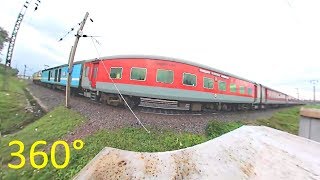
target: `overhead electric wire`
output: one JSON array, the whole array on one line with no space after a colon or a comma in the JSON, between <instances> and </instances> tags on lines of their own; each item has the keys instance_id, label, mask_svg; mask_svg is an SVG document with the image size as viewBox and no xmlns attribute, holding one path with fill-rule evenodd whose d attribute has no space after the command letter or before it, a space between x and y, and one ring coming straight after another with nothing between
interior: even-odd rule
<instances>
[{"instance_id":1,"label":"overhead electric wire","mask_svg":"<svg viewBox=\"0 0 320 180\"><path fill-rule=\"evenodd\" d=\"M79 23L77 24L70 29L65 35L58 40L59 43L60 41L64 40L64 38L68 35L73 31L74 31L76 27L80 25L82 23Z\"/></svg>"}]
</instances>

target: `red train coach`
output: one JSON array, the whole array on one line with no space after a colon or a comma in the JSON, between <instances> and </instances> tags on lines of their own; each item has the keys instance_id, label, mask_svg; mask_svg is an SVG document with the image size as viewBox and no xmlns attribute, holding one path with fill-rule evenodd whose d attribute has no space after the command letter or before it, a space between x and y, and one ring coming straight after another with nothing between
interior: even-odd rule
<instances>
[{"instance_id":1,"label":"red train coach","mask_svg":"<svg viewBox=\"0 0 320 180\"><path fill-rule=\"evenodd\" d=\"M140 103L140 97L174 100L178 101L180 105L190 104L193 111L198 111L204 108L217 109L217 110L224 109L228 110L235 109L251 108L252 105L261 103L262 97L257 90L258 85L251 81L213 68L188 61L164 57L146 56L116 56L112 57L106 57L99 60L90 60L85 62L82 75L82 87L85 91L84 96L97 96L100 100L112 105L118 105L123 104L122 99L119 97L117 89L125 96L126 100L131 107ZM271 91L266 96L272 98Z\"/></svg>"},{"instance_id":2,"label":"red train coach","mask_svg":"<svg viewBox=\"0 0 320 180\"><path fill-rule=\"evenodd\" d=\"M287 104L288 99L288 95L285 94L275 90L268 88L266 88L266 103L270 105L276 105Z\"/></svg>"}]
</instances>

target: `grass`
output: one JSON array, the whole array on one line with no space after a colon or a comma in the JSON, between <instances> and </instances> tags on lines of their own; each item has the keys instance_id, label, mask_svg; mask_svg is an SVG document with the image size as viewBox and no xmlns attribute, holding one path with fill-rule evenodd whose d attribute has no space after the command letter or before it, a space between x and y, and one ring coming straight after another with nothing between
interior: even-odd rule
<instances>
[{"instance_id":1,"label":"grass","mask_svg":"<svg viewBox=\"0 0 320 180\"><path fill-rule=\"evenodd\" d=\"M26 86L26 82L25 81L9 75L8 80L8 84L7 91L0 90L0 95L0 131L4 134L17 130L22 126L27 123L33 120L34 118L32 113L28 111L24 110L27 104L27 102L24 90ZM3 74L0 73L0 85L2 89L3 83Z\"/></svg>"},{"instance_id":2,"label":"grass","mask_svg":"<svg viewBox=\"0 0 320 180\"><path fill-rule=\"evenodd\" d=\"M192 146L204 142L238 128L244 124L257 125L263 125L296 134L298 129L299 106L275 113L270 119L260 119L255 121L221 122L213 121L209 122L204 134L180 133L176 133L172 131L162 131L155 129L151 129L150 135L141 128L124 128L111 131L103 130L82 139L85 143L83 149L79 150L74 150L70 143L71 156L69 164L65 169L58 170L53 168L51 164L49 149L40 145L39 148L47 152L49 159L48 165L44 168L39 170L33 169L30 165L28 157L24 168L17 170L8 169L6 165L2 166L3 171L2 173L3 179L70 179L75 175L99 152L105 147L112 147L126 150L144 152L154 152L175 150ZM22 130L13 135L3 138L0 151L3 158L4 164L10 163L18 163L10 157L10 152L16 152L18 147L8 147L8 143L13 140L17 139L25 143L25 150L24 154L27 158L31 144L38 140L45 140L48 144L52 144L55 140L64 140L65 135L72 131L86 119L81 115L71 110L62 107L58 107L37 121L32 123ZM64 160L64 151L61 147L57 149L56 157L58 164L62 164ZM43 159L36 159L37 164L41 164ZM49 147L52 145L45 145Z\"/></svg>"},{"instance_id":3,"label":"grass","mask_svg":"<svg viewBox=\"0 0 320 180\"><path fill-rule=\"evenodd\" d=\"M28 160L31 145L36 141L41 140L45 140L49 144L53 143L54 141L58 140L68 133L75 129L76 126L84 121L85 121L84 117L73 111L62 107L58 107L37 121L29 125L20 131L12 135L7 136L2 138L1 149L0 151L3 162L3 167L1 168L6 168L3 175L3 179L28 179L33 177L38 172L33 170L30 166L28 161L26 162L26 166L20 170L16 170L8 169L6 164L10 162L10 163L15 164L20 162L18 158L16 159L10 156L10 152L16 152L18 149L17 145L12 146L8 146L9 142L15 140L19 140L23 142L25 149L23 153L27 160ZM37 148L41 148L45 149L43 144ZM61 163L60 161L57 162Z\"/></svg>"},{"instance_id":4,"label":"grass","mask_svg":"<svg viewBox=\"0 0 320 180\"><path fill-rule=\"evenodd\" d=\"M214 138L231 131L240 127L244 124L243 123L239 121L235 122L224 122L216 121L212 121L210 122L209 122L206 128L206 134L209 139L210 139Z\"/></svg>"},{"instance_id":5,"label":"grass","mask_svg":"<svg viewBox=\"0 0 320 180\"><path fill-rule=\"evenodd\" d=\"M249 125L258 125L267 126L273 128L293 134L297 135L298 134L299 126L299 114L300 106L296 106L285 110L281 110L281 111L275 113L271 118L267 119L260 119L253 121L243 121L244 124Z\"/></svg>"},{"instance_id":6,"label":"grass","mask_svg":"<svg viewBox=\"0 0 320 180\"><path fill-rule=\"evenodd\" d=\"M172 131L161 131L156 129L152 129L150 134L139 128L124 128L112 131L103 130L96 133L83 139L85 143L84 148L80 150L75 150L71 147L71 156L69 165L65 169L57 170L53 168L50 162L50 154L48 166L40 170L36 170L31 167L28 158L24 168L17 170L10 169L5 165L2 179L70 179L77 173L100 151L105 147L112 147L131 151L150 152L154 152L175 150L196 145L223 134L240 126L240 123L228 123L220 122L218 123L211 123L206 130L208 135L187 133L176 133ZM16 152L18 147L8 147L9 142L16 139L22 141L25 146L24 156L28 157L30 147L36 140L45 140L49 144L64 137L69 132L76 128L76 126L84 121L84 117L73 111L62 107L58 107L37 121L29 125L25 128L14 135L3 138L1 149L4 164L10 163L19 163L10 157L10 152ZM62 164L64 160L64 150L58 147L56 157L58 164ZM38 148L44 148L49 155L49 148L45 149L41 144ZM35 159L38 164L42 164L42 159Z\"/></svg>"},{"instance_id":7,"label":"grass","mask_svg":"<svg viewBox=\"0 0 320 180\"><path fill-rule=\"evenodd\" d=\"M303 107L305 108L311 108L320 109L320 104L315 104L313 105L307 105Z\"/></svg>"},{"instance_id":8,"label":"grass","mask_svg":"<svg viewBox=\"0 0 320 180\"><path fill-rule=\"evenodd\" d=\"M84 140L86 144L84 148L80 151L73 150L72 155L72 163L65 169L61 171L57 174L57 179L68 179L74 176L78 172L99 152L105 147L112 147L126 150L144 152L154 152L175 150L192 146L207 141L206 137L202 135L193 134L189 133L175 133L171 131L160 132L154 129L149 134L142 129L138 128L124 128L114 131L101 131L89 137Z\"/></svg>"}]
</instances>

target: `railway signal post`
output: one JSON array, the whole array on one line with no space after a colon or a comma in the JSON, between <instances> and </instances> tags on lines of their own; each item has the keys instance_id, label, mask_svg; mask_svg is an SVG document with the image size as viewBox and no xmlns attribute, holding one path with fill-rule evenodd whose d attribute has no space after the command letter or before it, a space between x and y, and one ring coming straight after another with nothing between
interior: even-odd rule
<instances>
[{"instance_id":1,"label":"railway signal post","mask_svg":"<svg viewBox=\"0 0 320 180\"><path fill-rule=\"evenodd\" d=\"M89 15L89 14L87 11L86 13L82 22L81 22L79 30L77 32L75 41L72 49L70 54L68 66L68 74L66 88L66 103L65 105L68 109L70 106L70 89L72 77L72 71L74 58L77 46L80 38L83 34L82 31L86 21Z\"/></svg>"}]
</instances>

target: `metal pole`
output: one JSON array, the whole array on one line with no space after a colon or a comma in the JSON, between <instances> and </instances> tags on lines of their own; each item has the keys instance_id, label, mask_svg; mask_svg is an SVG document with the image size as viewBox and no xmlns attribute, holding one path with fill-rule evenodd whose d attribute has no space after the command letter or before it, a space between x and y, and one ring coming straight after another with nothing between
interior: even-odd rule
<instances>
[{"instance_id":1,"label":"metal pole","mask_svg":"<svg viewBox=\"0 0 320 180\"><path fill-rule=\"evenodd\" d=\"M71 51L69 61L68 73L66 89L66 103L65 105L68 109L70 106L70 90L71 82L72 76L71 78L73 65L74 58L76 51L79 40L82 35L82 31L89 14L87 11L82 22L81 23L79 30L77 32L76 38L74 44L74 45Z\"/></svg>"},{"instance_id":2,"label":"metal pole","mask_svg":"<svg viewBox=\"0 0 320 180\"><path fill-rule=\"evenodd\" d=\"M313 101L315 102L316 101L315 98L315 84L313 87Z\"/></svg>"},{"instance_id":3,"label":"metal pole","mask_svg":"<svg viewBox=\"0 0 320 180\"><path fill-rule=\"evenodd\" d=\"M10 37L8 48L5 64L5 66L7 66L11 67L11 62L13 54L13 50L14 50L15 43L19 29L25 14L28 7L29 3L30 2L26 1L23 6L17 18L14 28L12 32L11 39Z\"/></svg>"},{"instance_id":4,"label":"metal pole","mask_svg":"<svg viewBox=\"0 0 320 180\"><path fill-rule=\"evenodd\" d=\"M23 77L25 80L25 75L27 66L25 65L24 66L24 70Z\"/></svg>"},{"instance_id":5,"label":"metal pole","mask_svg":"<svg viewBox=\"0 0 320 180\"><path fill-rule=\"evenodd\" d=\"M309 82L313 84L313 100L314 104L316 101L315 92L316 94L315 90L315 87L316 83L320 82L317 80L312 80Z\"/></svg>"},{"instance_id":6,"label":"metal pole","mask_svg":"<svg viewBox=\"0 0 320 180\"><path fill-rule=\"evenodd\" d=\"M72 81L71 72L70 75L70 79L69 76L69 72L68 75L67 79L66 92L66 105L64 106L69 107L70 107L69 101L70 95L70 91L71 87L70 89L71 79ZM70 52L68 61L69 69L70 69L71 56L72 56L73 47L72 45Z\"/></svg>"}]
</instances>

